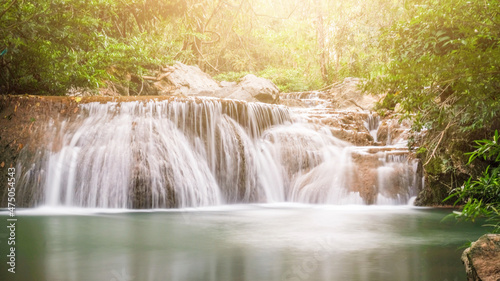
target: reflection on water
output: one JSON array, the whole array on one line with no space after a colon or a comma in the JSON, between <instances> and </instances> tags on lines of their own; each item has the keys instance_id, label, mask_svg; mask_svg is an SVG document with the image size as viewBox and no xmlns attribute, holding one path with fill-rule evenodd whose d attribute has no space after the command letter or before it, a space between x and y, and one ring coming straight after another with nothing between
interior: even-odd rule
<instances>
[{"instance_id":1,"label":"reflection on water","mask_svg":"<svg viewBox=\"0 0 500 281\"><path fill-rule=\"evenodd\" d=\"M336 207L296 205L259 205L189 210L113 213L53 214L37 210L18 215L16 275L8 274L6 264L6 240L1 238L1 263L0 280L104 280L108 281L159 280L335 280L465 280L465 274L460 259L460 246L479 237L486 230L474 224L457 224L453 219L441 221L451 211L400 207L350 206ZM1 212L3 219L7 213Z\"/></svg>"}]
</instances>

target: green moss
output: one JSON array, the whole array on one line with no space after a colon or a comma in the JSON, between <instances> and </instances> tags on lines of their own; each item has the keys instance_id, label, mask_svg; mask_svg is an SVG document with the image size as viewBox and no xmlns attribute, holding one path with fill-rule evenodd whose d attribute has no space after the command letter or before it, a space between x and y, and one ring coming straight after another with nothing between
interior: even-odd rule
<instances>
[{"instance_id":1,"label":"green moss","mask_svg":"<svg viewBox=\"0 0 500 281\"><path fill-rule=\"evenodd\" d=\"M430 161L425 167L426 172L430 175L434 175L435 176L440 174L443 172L442 165L443 167L443 162L441 158L439 157L434 157L434 158L430 160Z\"/></svg>"}]
</instances>

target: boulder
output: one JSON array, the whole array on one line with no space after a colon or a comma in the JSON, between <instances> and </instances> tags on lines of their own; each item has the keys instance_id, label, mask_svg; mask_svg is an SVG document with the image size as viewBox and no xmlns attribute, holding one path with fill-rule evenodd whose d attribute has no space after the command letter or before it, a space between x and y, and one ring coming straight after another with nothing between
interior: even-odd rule
<instances>
[{"instance_id":1,"label":"boulder","mask_svg":"<svg viewBox=\"0 0 500 281\"><path fill-rule=\"evenodd\" d=\"M468 281L496 281L500 280L500 234L487 234L482 236L462 253L462 261L465 265Z\"/></svg>"},{"instance_id":2,"label":"boulder","mask_svg":"<svg viewBox=\"0 0 500 281\"><path fill-rule=\"evenodd\" d=\"M376 103L380 97L375 95L364 94L359 86L363 82L358 78L349 77L345 78L343 82L334 85L326 92L329 96L329 100L331 101L331 107L338 110L349 110L356 111L373 110Z\"/></svg>"},{"instance_id":3,"label":"boulder","mask_svg":"<svg viewBox=\"0 0 500 281\"><path fill-rule=\"evenodd\" d=\"M215 96L221 98L226 98L242 100L253 102L257 101L259 102L272 103L276 103L279 99L279 90L276 85L269 80L264 78L258 77L252 74L249 74L244 77L241 80L238 84L223 81L221 84L222 88L216 91L215 92Z\"/></svg>"},{"instance_id":4,"label":"boulder","mask_svg":"<svg viewBox=\"0 0 500 281\"><path fill-rule=\"evenodd\" d=\"M242 90L247 92L254 98L259 101L269 103L276 103L279 99L279 90L277 86L269 80L264 78L258 77L252 74L248 74L242 79L238 85Z\"/></svg>"},{"instance_id":5,"label":"boulder","mask_svg":"<svg viewBox=\"0 0 500 281\"><path fill-rule=\"evenodd\" d=\"M197 66L192 66L177 62L172 66L162 69L162 73L156 78L157 82L153 83L161 95L172 94L176 95L195 96L208 96L213 95L216 90L220 89L220 87L216 81L211 78L208 74L204 72Z\"/></svg>"},{"instance_id":6,"label":"boulder","mask_svg":"<svg viewBox=\"0 0 500 281\"><path fill-rule=\"evenodd\" d=\"M246 75L239 83L222 81L218 83L196 66L189 66L178 62L172 66L165 68L155 77L145 76L144 79L153 82L153 87L159 95L207 96L213 97L234 99L255 102L276 103L279 99L279 88L269 80L250 74Z\"/></svg>"}]
</instances>

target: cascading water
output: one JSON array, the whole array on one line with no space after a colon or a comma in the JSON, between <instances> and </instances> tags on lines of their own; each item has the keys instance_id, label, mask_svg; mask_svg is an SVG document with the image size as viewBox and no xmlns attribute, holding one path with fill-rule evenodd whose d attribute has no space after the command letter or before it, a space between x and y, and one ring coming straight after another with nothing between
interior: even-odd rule
<instances>
[{"instance_id":1,"label":"cascading water","mask_svg":"<svg viewBox=\"0 0 500 281\"><path fill-rule=\"evenodd\" d=\"M417 171L407 158L396 159L392 156L366 153L366 147L355 147L334 137L328 127L298 121L286 107L273 105L206 98L163 101L109 103L105 104L93 103L80 105L80 112L73 118L57 118L47 125L45 146L39 148L25 147L19 156L18 200L26 206L48 205L111 208L181 208L235 203L294 202L330 204L405 204L418 188L421 183L415 181ZM376 155L377 159L367 173L375 174L373 181L366 181L366 168L359 158L366 154Z\"/></svg>"},{"instance_id":2,"label":"cascading water","mask_svg":"<svg viewBox=\"0 0 500 281\"><path fill-rule=\"evenodd\" d=\"M378 129L380 125L380 117L377 115L369 114L368 119L366 120L364 125L369 132L370 134L373 138L376 143L378 141L377 132L378 134Z\"/></svg>"}]
</instances>

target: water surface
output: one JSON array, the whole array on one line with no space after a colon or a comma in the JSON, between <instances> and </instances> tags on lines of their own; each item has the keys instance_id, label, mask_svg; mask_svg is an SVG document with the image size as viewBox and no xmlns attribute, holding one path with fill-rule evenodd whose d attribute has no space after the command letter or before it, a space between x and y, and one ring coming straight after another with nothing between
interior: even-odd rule
<instances>
[{"instance_id":1,"label":"water surface","mask_svg":"<svg viewBox=\"0 0 500 281\"><path fill-rule=\"evenodd\" d=\"M7 245L5 228L0 229L1 259L0 280L104 280L108 281L145 280L319 280L466 280L460 257L463 244L476 239L487 230L476 224L456 223L454 219L442 220L451 210L421 209L408 207L360 206L321 206L290 204L240 205L200 209L162 210L128 212L78 209L32 209L18 212L17 235L17 262L15 275L7 272L6 259ZM1 212L1 221L6 221L7 212Z\"/></svg>"}]
</instances>

